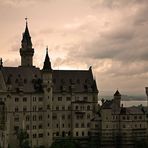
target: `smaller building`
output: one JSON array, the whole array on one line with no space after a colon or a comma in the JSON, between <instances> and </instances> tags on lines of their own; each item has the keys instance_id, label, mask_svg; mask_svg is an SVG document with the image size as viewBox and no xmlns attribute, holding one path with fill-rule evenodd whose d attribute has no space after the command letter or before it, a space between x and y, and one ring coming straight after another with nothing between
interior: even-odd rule
<instances>
[{"instance_id":1,"label":"smaller building","mask_svg":"<svg viewBox=\"0 0 148 148\"><path fill-rule=\"evenodd\" d=\"M101 119L101 146L104 148L124 147L128 148L126 147L132 148L136 142L137 141L141 140L145 140L147 136L147 118L145 109L141 106L133 107L123 107L123 105L121 105L121 95L118 90L117 90L114 96L113 100L102 100L102 105L100 109Z\"/></svg>"}]
</instances>

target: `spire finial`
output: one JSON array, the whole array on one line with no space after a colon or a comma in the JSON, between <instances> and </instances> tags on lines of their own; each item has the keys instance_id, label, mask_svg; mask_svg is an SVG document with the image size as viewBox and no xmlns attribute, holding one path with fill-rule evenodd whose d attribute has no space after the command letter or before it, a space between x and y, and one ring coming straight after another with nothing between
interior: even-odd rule
<instances>
[{"instance_id":1,"label":"spire finial","mask_svg":"<svg viewBox=\"0 0 148 148\"><path fill-rule=\"evenodd\" d=\"M28 18L26 16L25 20L26 22L26 27L28 24Z\"/></svg>"},{"instance_id":2,"label":"spire finial","mask_svg":"<svg viewBox=\"0 0 148 148\"><path fill-rule=\"evenodd\" d=\"M46 46L46 54L48 54L48 46Z\"/></svg>"}]
</instances>

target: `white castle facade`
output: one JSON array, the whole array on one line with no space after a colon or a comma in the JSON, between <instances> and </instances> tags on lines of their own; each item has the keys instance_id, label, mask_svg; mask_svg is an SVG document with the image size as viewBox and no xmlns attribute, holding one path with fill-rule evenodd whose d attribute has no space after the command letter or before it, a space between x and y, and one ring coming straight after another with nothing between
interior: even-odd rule
<instances>
[{"instance_id":1,"label":"white castle facade","mask_svg":"<svg viewBox=\"0 0 148 148\"><path fill-rule=\"evenodd\" d=\"M48 55L48 48L46 55L43 67L43 69L36 68L33 64L33 56L35 51L32 47L31 37L29 32L27 23L26 21L26 26L25 31L23 34L20 51L21 61L21 65L17 67L4 67L1 60L0 71L0 107L1 111L0 142L4 148L8 146L8 144L11 146L18 147L16 132L22 129L27 131L29 137L29 141L32 147L36 146L40 146L49 147L56 138L61 137L73 137L77 138L84 137L88 137L90 133L90 123L91 119L95 114L97 109L98 97L98 92L95 80L94 80L92 72L91 67L87 70L53 70L51 67L50 59Z\"/></svg>"}]
</instances>

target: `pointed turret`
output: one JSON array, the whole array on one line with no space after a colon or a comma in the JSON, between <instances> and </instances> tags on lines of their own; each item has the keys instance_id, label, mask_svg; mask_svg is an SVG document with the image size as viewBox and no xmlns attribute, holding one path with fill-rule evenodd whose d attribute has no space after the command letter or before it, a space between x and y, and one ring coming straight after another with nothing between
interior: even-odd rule
<instances>
[{"instance_id":1,"label":"pointed turret","mask_svg":"<svg viewBox=\"0 0 148 148\"><path fill-rule=\"evenodd\" d=\"M44 72L45 71L52 71L50 59L48 53L48 46L46 49L46 55L43 67Z\"/></svg>"},{"instance_id":2,"label":"pointed turret","mask_svg":"<svg viewBox=\"0 0 148 148\"><path fill-rule=\"evenodd\" d=\"M114 95L115 96L121 96L121 95L118 90L117 90Z\"/></svg>"},{"instance_id":3,"label":"pointed turret","mask_svg":"<svg viewBox=\"0 0 148 148\"><path fill-rule=\"evenodd\" d=\"M28 23L26 19L26 26L24 34L23 32L22 44L22 48L32 48L32 44L30 35L28 27Z\"/></svg>"},{"instance_id":4,"label":"pointed turret","mask_svg":"<svg viewBox=\"0 0 148 148\"><path fill-rule=\"evenodd\" d=\"M113 98L114 105L114 109L117 110L120 108L121 100L121 95L119 91L117 90L114 95L114 100Z\"/></svg>"},{"instance_id":5,"label":"pointed turret","mask_svg":"<svg viewBox=\"0 0 148 148\"><path fill-rule=\"evenodd\" d=\"M20 53L21 57L21 66L33 66L33 60L32 58L34 54L34 49L32 47L31 37L29 32L27 18L24 20L26 20L26 24L25 31L23 34L22 40L21 43Z\"/></svg>"}]
</instances>

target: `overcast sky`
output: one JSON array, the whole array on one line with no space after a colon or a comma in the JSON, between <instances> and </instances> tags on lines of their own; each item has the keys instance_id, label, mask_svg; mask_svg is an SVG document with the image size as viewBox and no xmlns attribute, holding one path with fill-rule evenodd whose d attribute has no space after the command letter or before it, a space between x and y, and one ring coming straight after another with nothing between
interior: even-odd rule
<instances>
[{"instance_id":1,"label":"overcast sky","mask_svg":"<svg viewBox=\"0 0 148 148\"><path fill-rule=\"evenodd\" d=\"M0 0L0 44L1 58L3 56L4 66L16 66L20 65L20 60L19 49L21 44L22 34L24 32L25 24L24 18L28 16L29 28L32 39L33 45L35 49L34 64L38 67L42 68L45 55L46 46L48 45L49 49L49 53L51 60L53 69L88 69L90 65L93 67L94 77L96 78L98 87L101 92L113 92L118 88L121 93L124 94L129 93L144 94L144 87L148 85L148 0Z\"/></svg>"}]
</instances>

